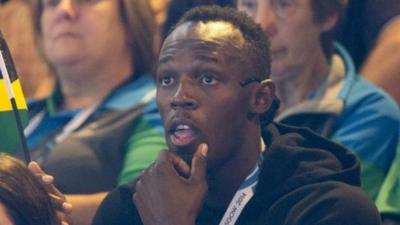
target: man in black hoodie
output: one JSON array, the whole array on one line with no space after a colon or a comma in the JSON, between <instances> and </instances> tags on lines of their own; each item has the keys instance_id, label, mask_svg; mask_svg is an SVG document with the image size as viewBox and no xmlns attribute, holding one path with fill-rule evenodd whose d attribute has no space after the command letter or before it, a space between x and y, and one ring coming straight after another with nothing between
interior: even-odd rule
<instances>
[{"instance_id":1,"label":"man in black hoodie","mask_svg":"<svg viewBox=\"0 0 400 225\"><path fill-rule=\"evenodd\" d=\"M185 15L165 41L160 54L157 75L157 101L164 124L169 149L162 152L156 162L143 173L139 180L130 186L123 186L112 192L101 205L94 220L93 225L157 225L229 224L312 225L375 225L380 224L378 212L359 187L359 164L354 155L344 148L318 136L308 130L283 126L269 121L277 107L274 84L268 79L270 66L267 39L259 27L246 16L233 10L214 7L203 7L192 10ZM266 147L262 150L261 135Z\"/></svg>"}]
</instances>

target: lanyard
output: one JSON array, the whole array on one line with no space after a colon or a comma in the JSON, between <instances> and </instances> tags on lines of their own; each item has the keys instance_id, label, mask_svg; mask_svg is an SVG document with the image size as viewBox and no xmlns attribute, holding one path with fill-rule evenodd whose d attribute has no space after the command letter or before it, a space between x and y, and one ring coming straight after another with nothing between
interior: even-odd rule
<instances>
[{"instance_id":1,"label":"lanyard","mask_svg":"<svg viewBox=\"0 0 400 225\"><path fill-rule=\"evenodd\" d=\"M55 137L55 143L58 143L65 139L68 136L74 131L78 129L99 107L100 105L99 103L92 106L90 107L81 111L70 120L64 127L62 132Z\"/></svg>"},{"instance_id":2,"label":"lanyard","mask_svg":"<svg viewBox=\"0 0 400 225\"><path fill-rule=\"evenodd\" d=\"M260 166L263 160L262 154L260 157L253 171L246 178L242 183L238 190L235 194L228 207L219 225L234 225L239 217L242 211L246 205L254 195L255 188L258 182L258 178L260 171Z\"/></svg>"},{"instance_id":3,"label":"lanyard","mask_svg":"<svg viewBox=\"0 0 400 225\"><path fill-rule=\"evenodd\" d=\"M55 140L56 144L63 140L70 134L80 126L99 108L100 104L96 104L96 105L90 107L86 109L82 110L69 121L64 127L61 133L56 136ZM35 116L33 117L31 121L26 128L24 132L26 136L30 136L43 120L45 116L45 110L43 110Z\"/></svg>"},{"instance_id":4,"label":"lanyard","mask_svg":"<svg viewBox=\"0 0 400 225\"><path fill-rule=\"evenodd\" d=\"M55 142L58 143L65 139L67 137L73 132L76 130L88 120L88 118L102 105L99 103L92 106L90 107L81 111L70 120L64 127L61 133L56 136L55 138ZM35 116L32 119L30 123L25 130L25 135L27 136L31 135L36 128L37 128L44 118L45 116L45 111L43 110ZM148 93L140 100L139 104L146 104L152 100L156 95L156 90L153 90Z\"/></svg>"}]
</instances>

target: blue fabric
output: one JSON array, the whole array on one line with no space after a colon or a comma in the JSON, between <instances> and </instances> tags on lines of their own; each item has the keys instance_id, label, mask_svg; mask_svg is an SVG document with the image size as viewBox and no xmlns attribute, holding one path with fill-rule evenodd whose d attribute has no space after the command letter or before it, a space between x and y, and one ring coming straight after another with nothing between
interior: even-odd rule
<instances>
[{"instance_id":1,"label":"blue fabric","mask_svg":"<svg viewBox=\"0 0 400 225\"><path fill-rule=\"evenodd\" d=\"M344 108L342 112L338 117L336 124L336 129L332 138L353 150L362 160L368 161L381 169L386 173L388 170L395 155L399 134L400 112L396 103L381 89L374 85L355 73L354 65L346 51L340 45L335 45L337 52L340 55L346 66L346 73L345 82L340 92L338 97L344 101Z\"/></svg>"},{"instance_id":2,"label":"blue fabric","mask_svg":"<svg viewBox=\"0 0 400 225\"><path fill-rule=\"evenodd\" d=\"M75 115L79 113L80 110L68 110L70 111L65 111L54 114L55 115L46 114L43 120L31 135L27 137L27 140L28 148L32 149L32 148L38 144L39 144L43 137L45 137L49 135L59 129L60 129L66 125Z\"/></svg>"},{"instance_id":3,"label":"blue fabric","mask_svg":"<svg viewBox=\"0 0 400 225\"><path fill-rule=\"evenodd\" d=\"M144 117L148 124L155 130L161 133L162 134L164 133L164 129L162 121L161 116L158 111L158 108L155 100L151 101L151 103L150 101L144 109Z\"/></svg>"},{"instance_id":4,"label":"blue fabric","mask_svg":"<svg viewBox=\"0 0 400 225\"><path fill-rule=\"evenodd\" d=\"M133 82L129 83L129 84L122 87L116 92L103 104L102 109L111 109L120 110L129 108L139 103L140 100L148 93L156 88L152 78L148 75L143 75ZM150 110L154 110L154 104L150 109Z\"/></svg>"},{"instance_id":5,"label":"blue fabric","mask_svg":"<svg viewBox=\"0 0 400 225\"><path fill-rule=\"evenodd\" d=\"M127 109L138 104L143 97L150 91L155 89L155 85L151 76L143 75L137 79L126 84L113 92L101 105L96 112L111 110L122 110ZM78 109L47 113L47 112L51 111L49 104L45 104L45 108L46 114L41 122L31 135L27 137L28 148L32 149L42 141L42 138L47 136L53 132L60 133L57 130L61 129L76 115L82 110ZM154 127L162 134L163 132L161 120L154 97L148 104L145 109L145 116ZM53 94L51 98L39 100L40 101L31 101L27 104L29 108L35 108L36 106L44 101L51 101L53 105L61 100L57 99L57 94Z\"/></svg>"}]
</instances>

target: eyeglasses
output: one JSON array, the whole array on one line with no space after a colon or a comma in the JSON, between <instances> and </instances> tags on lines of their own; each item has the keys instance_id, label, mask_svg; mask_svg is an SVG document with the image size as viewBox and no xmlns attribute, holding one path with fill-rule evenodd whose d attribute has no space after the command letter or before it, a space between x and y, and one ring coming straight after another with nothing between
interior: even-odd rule
<instances>
[{"instance_id":1,"label":"eyeglasses","mask_svg":"<svg viewBox=\"0 0 400 225\"><path fill-rule=\"evenodd\" d=\"M295 8L294 6L298 5L297 1L295 0L241 0L238 6L239 9L244 11L249 15L254 17L257 11L258 7L259 1L267 1L272 10L273 11L274 11L277 16L282 19L285 18L291 14Z\"/></svg>"},{"instance_id":2,"label":"eyeglasses","mask_svg":"<svg viewBox=\"0 0 400 225\"><path fill-rule=\"evenodd\" d=\"M68 1L73 1L76 5L80 6L89 5L93 5L103 0L70 0ZM50 7L55 7L59 5L60 3L61 2L65 0L42 0L42 4L45 6Z\"/></svg>"},{"instance_id":3,"label":"eyeglasses","mask_svg":"<svg viewBox=\"0 0 400 225\"><path fill-rule=\"evenodd\" d=\"M256 82L260 83L261 81L261 79L254 77L250 78L248 78L248 79L240 81L240 86L243 87L248 86L246 85L250 84L254 82Z\"/></svg>"}]
</instances>

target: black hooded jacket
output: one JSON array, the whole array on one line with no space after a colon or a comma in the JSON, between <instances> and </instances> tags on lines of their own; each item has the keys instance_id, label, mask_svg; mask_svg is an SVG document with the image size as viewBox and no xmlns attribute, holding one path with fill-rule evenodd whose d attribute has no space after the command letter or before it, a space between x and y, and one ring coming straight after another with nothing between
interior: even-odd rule
<instances>
[{"instance_id":1,"label":"black hooded jacket","mask_svg":"<svg viewBox=\"0 0 400 225\"><path fill-rule=\"evenodd\" d=\"M264 159L255 194L243 210L236 224L241 225L374 225L380 224L380 217L374 205L358 186L360 182L359 175L359 163L356 157L345 148L319 136L304 128L296 128L274 123L265 128L262 133L267 149L264 153ZM110 193L100 206L92 225L138 225L142 224L140 217L132 201L133 187L123 186ZM195 223L211 225L219 223L226 209L211 209L205 204Z\"/></svg>"}]
</instances>

